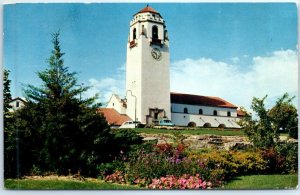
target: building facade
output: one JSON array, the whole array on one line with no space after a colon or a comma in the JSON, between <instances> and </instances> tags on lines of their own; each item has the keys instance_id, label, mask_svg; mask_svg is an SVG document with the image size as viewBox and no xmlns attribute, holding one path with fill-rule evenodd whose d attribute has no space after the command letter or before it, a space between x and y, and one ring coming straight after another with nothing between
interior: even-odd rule
<instances>
[{"instance_id":1,"label":"building facade","mask_svg":"<svg viewBox=\"0 0 300 195\"><path fill-rule=\"evenodd\" d=\"M130 26L127 46L126 77L126 91L127 115L133 119L145 123L152 123L153 120L157 120L160 118L171 118L170 105L170 92L169 69L169 42L165 22L161 15L151 7L147 6L134 15L132 20L130 22Z\"/></svg>"},{"instance_id":2,"label":"building facade","mask_svg":"<svg viewBox=\"0 0 300 195\"><path fill-rule=\"evenodd\" d=\"M9 104L11 107L9 110L11 112L13 112L19 109L20 109L25 106L26 102L25 100L19 97L15 97L17 98L12 99Z\"/></svg>"},{"instance_id":3,"label":"building facade","mask_svg":"<svg viewBox=\"0 0 300 195\"><path fill-rule=\"evenodd\" d=\"M168 33L166 29L165 21L159 13L151 7L147 6L134 15L130 23L129 33L127 47L126 72L126 97L122 100L118 95L113 94L106 108L113 108L121 115L125 114L133 120L138 121L144 124L154 124L159 120L165 118L170 119L175 125L182 126L219 127L240 128L237 122L239 120L237 106L217 97L204 96L176 93L170 93L169 58L169 42Z\"/></svg>"}]
</instances>

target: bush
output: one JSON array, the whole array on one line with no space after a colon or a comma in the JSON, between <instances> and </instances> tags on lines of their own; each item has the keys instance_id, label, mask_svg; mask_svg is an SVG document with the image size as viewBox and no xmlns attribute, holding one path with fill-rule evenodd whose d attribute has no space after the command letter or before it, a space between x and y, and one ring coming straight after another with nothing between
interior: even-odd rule
<instances>
[{"instance_id":1,"label":"bush","mask_svg":"<svg viewBox=\"0 0 300 195\"><path fill-rule=\"evenodd\" d=\"M214 150L207 153L194 154L190 154L189 158L193 160L193 161L198 160L202 167L201 173L206 179L214 184L216 183L220 183L220 181L229 180L236 176L241 175L256 174L264 172L266 168L266 163L259 152L250 152L228 151L220 151Z\"/></svg>"},{"instance_id":2,"label":"bush","mask_svg":"<svg viewBox=\"0 0 300 195\"><path fill-rule=\"evenodd\" d=\"M297 173L298 171L298 143L291 143L283 142L278 144L277 143L276 147L272 148L262 151L262 155L264 159L267 163L267 173L287 174L288 173Z\"/></svg>"},{"instance_id":3,"label":"bush","mask_svg":"<svg viewBox=\"0 0 300 195\"><path fill-rule=\"evenodd\" d=\"M125 166L123 162L118 160L115 160L109 163L103 163L97 167L98 172L99 170L100 176L99 174L100 179L106 178L104 177L107 175L113 174L115 171L119 171L121 172L125 170Z\"/></svg>"}]
</instances>

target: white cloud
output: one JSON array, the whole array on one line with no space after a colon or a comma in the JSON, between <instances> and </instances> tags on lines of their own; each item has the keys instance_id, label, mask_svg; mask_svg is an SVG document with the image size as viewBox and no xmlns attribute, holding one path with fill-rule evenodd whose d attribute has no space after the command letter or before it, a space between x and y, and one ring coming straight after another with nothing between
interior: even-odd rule
<instances>
[{"instance_id":1,"label":"white cloud","mask_svg":"<svg viewBox=\"0 0 300 195\"><path fill-rule=\"evenodd\" d=\"M103 104L105 105L108 101L112 94L124 95L125 87L125 69L122 67L126 65L123 65L118 68L118 70L116 74L109 77L101 78L103 79L90 78L86 83L87 86L91 86L91 88L86 92L84 94L85 97L91 97L98 93L99 98L98 101Z\"/></svg>"},{"instance_id":2,"label":"white cloud","mask_svg":"<svg viewBox=\"0 0 300 195\"><path fill-rule=\"evenodd\" d=\"M197 60L187 59L173 63L172 63L170 72L171 86L171 91L212 96L218 96L225 99L238 106L243 106L249 109L253 96L261 98L268 94L267 107L273 101L287 92L293 95L298 95L298 53L291 50L274 51L270 56L257 56L252 59L252 65L245 70L241 70L237 63L233 65L227 63L214 61L213 59L201 58Z\"/></svg>"}]
</instances>

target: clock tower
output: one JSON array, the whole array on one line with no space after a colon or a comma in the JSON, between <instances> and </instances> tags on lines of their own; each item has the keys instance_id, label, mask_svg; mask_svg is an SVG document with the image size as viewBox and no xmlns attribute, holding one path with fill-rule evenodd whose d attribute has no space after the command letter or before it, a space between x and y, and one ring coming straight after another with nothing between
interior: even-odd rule
<instances>
[{"instance_id":1,"label":"clock tower","mask_svg":"<svg viewBox=\"0 0 300 195\"><path fill-rule=\"evenodd\" d=\"M134 120L140 121L145 124L152 124L163 118L171 119L170 100L170 90L169 67L169 41L164 19L162 17L156 10L147 5L146 7L135 14L130 22L130 29L127 46L126 77L126 95L127 105L126 114Z\"/></svg>"}]
</instances>

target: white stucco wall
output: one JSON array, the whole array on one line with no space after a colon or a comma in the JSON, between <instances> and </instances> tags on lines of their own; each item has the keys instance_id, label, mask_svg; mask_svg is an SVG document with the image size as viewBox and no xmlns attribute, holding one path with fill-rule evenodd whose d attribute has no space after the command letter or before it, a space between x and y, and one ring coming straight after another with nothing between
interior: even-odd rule
<instances>
[{"instance_id":1,"label":"white stucco wall","mask_svg":"<svg viewBox=\"0 0 300 195\"><path fill-rule=\"evenodd\" d=\"M15 111L25 106L24 102L21 100L17 98L13 100L8 104L13 108L10 108L9 111L11 112Z\"/></svg>"},{"instance_id":2,"label":"white stucco wall","mask_svg":"<svg viewBox=\"0 0 300 195\"><path fill-rule=\"evenodd\" d=\"M173 103L171 104L172 110L172 112L179 113L183 113L185 107L186 108L188 109L188 113L193 114L199 114L199 109L202 109L203 111L203 115L213 115L214 110L216 110L218 116L227 116L227 112L230 112L230 116L233 117L237 117L237 110L233 108L214 107L204 106L192 105L182 104Z\"/></svg>"},{"instance_id":3,"label":"white stucco wall","mask_svg":"<svg viewBox=\"0 0 300 195\"><path fill-rule=\"evenodd\" d=\"M126 109L123 105L123 101L122 103L121 100L116 94L113 94L110 99L106 107L107 108L113 108L118 112L121 114L126 114Z\"/></svg>"},{"instance_id":4,"label":"white stucco wall","mask_svg":"<svg viewBox=\"0 0 300 195\"><path fill-rule=\"evenodd\" d=\"M136 15L130 24L129 41L127 45L126 79L127 115L133 119L136 113L137 120L146 123L146 117L149 113L149 109L152 108L164 109L168 118L171 119L170 104L170 92L169 69L169 45L168 40L164 42L162 47L155 45L150 45L152 33L152 26L154 25L158 27L158 39L164 40L164 28L163 19L157 16L154 19L151 13L143 13ZM162 56L160 60L156 60L152 57L151 52L153 48L158 48L161 52ZM136 39L133 41L133 29L136 28ZM136 45L130 48L130 42L134 41ZM144 27L144 31L147 36L141 34L143 25ZM136 102L136 109L135 106L135 100Z\"/></svg>"},{"instance_id":5,"label":"white stucco wall","mask_svg":"<svg viewBox=\"0 0 300 195\"><path fill-rule=\"evenodd\" d=\"M182 126L187 126L189 122L195 122L196 126L200 126L201 127L206 123L210 123L212 127L217 127L221 124L224 124L226 127L231 128L240 128L240 127L236 122L241 119L237 118L237 113L236 109L230 108L215 107L201 106L191 105L179 104L175 104L171 103L172 109L172 121L175 125ZM203 114L199 115L199 109L203 109ZM182 113L184 112L184 108L188 108L188 113ZM217 116L212 115L215 109L217 112ZM227 112L228 112L232 113L230 117L227 116Z\"/></svg>"}]
</instances>

